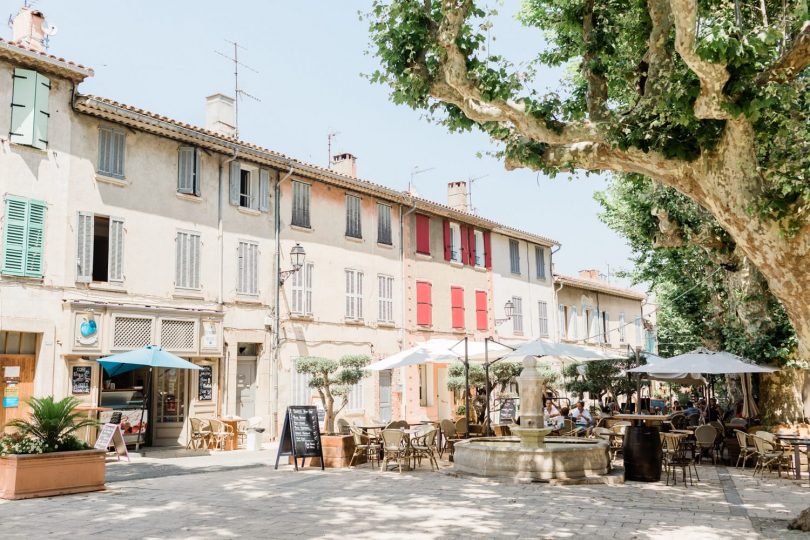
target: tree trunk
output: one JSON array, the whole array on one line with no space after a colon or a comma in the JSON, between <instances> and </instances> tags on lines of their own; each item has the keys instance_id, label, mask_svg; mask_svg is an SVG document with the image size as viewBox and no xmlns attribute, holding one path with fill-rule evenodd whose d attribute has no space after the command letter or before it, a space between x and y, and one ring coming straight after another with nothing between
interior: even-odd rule
<instances>
[{"instance_id":1,"label":"tree trunk","mask_svg":"<svg viewBox=\"0 0 810 540\"><path fill-rule=\"evenodd\" d=\"M802 391L806 376L805 370L790 368L783 368L779 371L769 374L762 374L760 379L759 404L762 422L766 425L773 425L780 422L789 421L802 421L806 414L803 408Z\"/></svg>"}]
</instances>

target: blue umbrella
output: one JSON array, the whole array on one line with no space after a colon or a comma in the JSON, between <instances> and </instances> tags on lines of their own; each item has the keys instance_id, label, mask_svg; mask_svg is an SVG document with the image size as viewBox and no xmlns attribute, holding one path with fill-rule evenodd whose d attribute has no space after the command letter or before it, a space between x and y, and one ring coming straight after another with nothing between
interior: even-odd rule
<instances>
[{"instance_id":1,"label":"blue umbrella","mask_svg":"<svg viewBox=\"0 0 810 540\"><path fill-rule=\"evenodd\" d=\"M156 367L199 370L202 368L179 357L155 345L149 345L143 348L109 356L98 360L104 370L109 376L113 376L137 369L143 367Z\"/></svg>"}]
</instances>

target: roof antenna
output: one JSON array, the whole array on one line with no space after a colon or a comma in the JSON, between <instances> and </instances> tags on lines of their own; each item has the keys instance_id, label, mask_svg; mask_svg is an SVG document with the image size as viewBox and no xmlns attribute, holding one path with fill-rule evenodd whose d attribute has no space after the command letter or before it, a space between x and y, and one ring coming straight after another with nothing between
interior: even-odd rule
<instances>
[{"instance_id":1,"label":"roof antenna","mask_svg":"<svg viewBox=\"0 0 810 540\"><path fill-rule=\"evenodd\" d=\"M419 169L416 164L411 171L408 186L407 192L412 196L416 195L415 194L415 190L413 185L415 176L422 173L436 169L434 167Z\"/></svg>"},{"instance_id":2,"label":"roof antenna","mask_svg":"<svg viewBox=\"0 0 810 540\"><path fill-rule=\"evenodd\" d=\"M331 132L327 134L328 142L328 161L327 168L331 168L332 162L332 140L341 132L335 131L336 132Z\"/></svg>"},{"instance_id":3,"label":"roof antenna","mask_svg":"<svg viewBox=\"0 0 810 540\"><path fill-rule=\"evenodd\" d=\"M472 178L468 178L468 195L469 199L468 202L469 212L475 214L476 210L472 203L472 188L475 181L485 178L489 176L489 174L485 174L480 176Z\"/></svg>"},{"instance_id":4,"label":"roof antenna","mask_svg":"<svg viewBox=\"0 0 810 540\"><path fill-rule=\"evenodd\" d=\"M230 61L234 63L234 92L235 114L235 125L236 136L238 139L239 133L239 98L245 96L258 102L262 102L260 99L242 90L239 86L239 65L257 74L260 73L250 66L239 61L238 56L238 50L241 49L246 51L247 49L236 42L225 39L225 41L233 45L233 57L216 50L214 52Z\"/></svg>"}]
</instances>

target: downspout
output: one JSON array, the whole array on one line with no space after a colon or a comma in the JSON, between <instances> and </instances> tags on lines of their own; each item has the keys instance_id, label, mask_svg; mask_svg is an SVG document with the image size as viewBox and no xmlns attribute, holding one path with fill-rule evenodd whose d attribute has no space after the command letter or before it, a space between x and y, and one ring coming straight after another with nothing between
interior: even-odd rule
<instances>
[{"instance_id":1,"label":"downspout","mask_svg":"<svg viewBox=\"0 0 810 540\"><path fill-rule=\"evenodd\" d=\"M554 275L553 258L554 254L560 251L562 245L559 245L556 250L552 249L550 253L550 266L549 270L552 283L554 309L555 313L556 327L556 331L558 335L558 342L562 342L563 337L560 330L562 326L559 319L560 316L558 292L564 287L562 281L557 289L554 286Z\"/></svg>"},{"instance_id":2,"label":"downspout","mask_svg":"<svg viewBox=\"0 0 810 540\"><path fill-rule=\"evenodd\" d=\"M279 354L280 332L280 296L281 284L280 273L281 259L280 246L281 242L280 233L281 226L280 209L280 189L281 183L288 179L294 173L294 169L291 165L285 176L276 181L274 189L274 225L276 265L273 281L275 291L274 308L273 343L271 374L273 392L272 411L272 421L271 438L275 439L278 435L278 423L279 387L278 378L280 358Z\"/></svg>"},{"instance_id":3,"label":"downspout","mask_svg":"<svg viewBox=\"0 0 810 540\"><path fill-rule=\"evenodd\" d=\"M405 218L416 211L416 201L412 198L412 206L408 211L403 214L403 209L402 204L399 205L400 215L400 252L401 274L401 284L403 292L406 291L405 276L404 230L404 224ZM407 367L403 367L400 374L402 393L402 397L400 405L400 413L402 419L406 418L407 388L407 380L405 375ZM405 294L403 294L403 300L401 304L401 313L400 342L401 350L405 348L405 331L406 309Z\"/></svg>"},{"instance_id":4,"label":"downspout","mask_svg":"<svg viewBox=\"0 0 810 540\"><path fill-rule=\"evenodd\" d=\"M219 162L218 179L217 217L218 233L219 255L219 284L217 302L224 315L224 242L223 209L224 200L223 193L223 170L226 164L236 161L239 151L235 149L232 157ZM228 402L230 390L230 385L228 384L230 363L230 355L225 351L223 368L225 384L223 386L223 402L226 412L228 412Z\"/></svg>"}]
</instances>

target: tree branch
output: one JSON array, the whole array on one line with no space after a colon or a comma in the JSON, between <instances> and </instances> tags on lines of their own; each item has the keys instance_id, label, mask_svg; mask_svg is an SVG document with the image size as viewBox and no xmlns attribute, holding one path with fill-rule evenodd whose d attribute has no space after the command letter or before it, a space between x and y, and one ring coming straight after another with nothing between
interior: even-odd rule
<instances>
[{"instance_id":1,"label":"tree branch","mask_svg":"<svg viewBox=\"0 0 810 540\"><path fill-rule=\"evenodd\" d=\"M730 115L723 110L722 106L725 101L723 94L723 89L729 78L729 73L724 65L712 63L700 59L696 52L696 27L698 6L696 0L670 0L670 4L676 31L675 48L690 70L696 74L700 82L701 90L694 107L694 112L697 117L703 119L729 119Z\"/></svg>"},{"instance_id":2,"label":"tree branch","mask_svg":"<svg viewBox=\"0 0 810 540\"><path fill-rule=\"evenodd\" d=\"M791 47L785 51L778 60L758 77L758 82L764 83L770 81L787 81L794 78L810 65L810 21L805 21L804 25L794 40Z\"/></svg>"},{"instance_id":3,"label":"tree branch","mask_svg":"<svg viewBox=\"0 0 810 540\"><path fill-rule=\"evenodd\" d=\"M673 24L669 0L648 0L648 11L652 24L652 28L648 40L648 46L647 59L648 65L645 95L657 94L657 88L661 74L665 72L671 60L670 54L666 46L670 30Z\"/></svg>"},{"instance_id":4,"label":"tree branch","mask_svg":"<svg viewBox=\"0 0 810 540\"><path fill-rule=\"evenodd\" d=\"M584 50L582 65L582 74L588 85L586 99L589 117L591 121L598 122L606 120L610 115L606 105L608 97L608 89L607 82L604 76L597 73L594 69L599 60L595 52L593 43L595 30L594 11L594 0L586 0L586 10L583 20L583 34Z\"/></svg>"}]
</instances>

